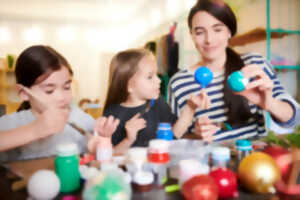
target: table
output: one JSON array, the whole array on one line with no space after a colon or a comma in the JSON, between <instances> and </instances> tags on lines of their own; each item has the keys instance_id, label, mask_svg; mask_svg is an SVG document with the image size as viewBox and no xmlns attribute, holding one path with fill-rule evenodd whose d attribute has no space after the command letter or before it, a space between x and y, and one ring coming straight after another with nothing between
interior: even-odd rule
<instances>
[{"instance_id":1,"label":"table","mask_svg":"<svg viewBox=\"0 0 300 200\"><path fill-rule=\"evenodd\" d=\"M23 190L12 192L11 187L12 183L20 178L14 174L6 168L0 165L0 199L7 200L5 199L12 200L23 200L27 199L28 195L25 187ZM133 192L132 200L182 200L183 198L179 192L165 193L163 189L154 189L149 192L141 193ZM240 194L238 198L234 200L300 200L300 196L289 196L277 194L275 195L268 194L264 195L252 194L245 191L241 188L239 189ZM34 162L33 168L47 169L52 168L53 164L51 160L43 160L42 164L38 165ZM61 194L55 199L62 199L63 196ZM80 200L80 191L76 195ZM23 165L25 169L29 171L29 167L26 169L26 165ZM20 167L22 165L19 163Z\"/></svg>"}]
</instances>

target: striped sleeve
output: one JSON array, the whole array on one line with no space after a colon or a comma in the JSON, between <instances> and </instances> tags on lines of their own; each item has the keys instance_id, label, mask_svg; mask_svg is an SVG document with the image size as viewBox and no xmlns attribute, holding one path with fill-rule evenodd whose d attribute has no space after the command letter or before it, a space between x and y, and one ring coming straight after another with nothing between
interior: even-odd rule
<instances>
[{"instance_id":1,"label":"striped sleeve","mask_svg":"<svg viewBox=\"0 0 300 200\"><path fill-rule=\"evenodd\" d=\"M274 88L273 86L272 92L273 97L280 100L284 101L288 103L293 107L294 113L291 119L286 122L282 123L273 118L273 121L277 123L277 125L281 126L282 127L292 127L295 125L296 121L296 114L300 116L300 113L297 114L297 112L300 112L299 107L300 109L299 105L293 97L287 92L286 91L280 82L272 65L262 56L258 54L248 54L241 56L244 61L246 65L253 64L255 64L262 67L264 71L273 82Z\"/></svg>"}]
</instances>

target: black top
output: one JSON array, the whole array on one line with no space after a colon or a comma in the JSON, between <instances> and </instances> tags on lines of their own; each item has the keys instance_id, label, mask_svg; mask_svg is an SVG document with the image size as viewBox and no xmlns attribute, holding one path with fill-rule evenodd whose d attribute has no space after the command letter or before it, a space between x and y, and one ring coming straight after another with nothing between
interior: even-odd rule
<instances>
[{"instance_id":1,"label":"black top","mask_svg":"<svg viewBox=\"0 0 300 200\"><path fill-rule=\"evenodd\" d=\"M168 122L172 124L176 123L177 117L172 113L168 104L164 101L162 97L156 99L153 106L150 109L150 110L141 116L145 119L147 123L146 127L138 132L136 140L132 146L144 146L144 147L148 146L148 142L152 139L156 138L156 131L159 123L164 122ZM112 137L112 141L113 145L119 144L126 136L125 123L129 120L135 115L139 112L142 112L146 107L146 103L142 105L137 107L125 107L118 104L111 105L105 110L103 115L106 116L112 115L116 118L120 119L120 123Z\"/></svg>"}]
</instances>

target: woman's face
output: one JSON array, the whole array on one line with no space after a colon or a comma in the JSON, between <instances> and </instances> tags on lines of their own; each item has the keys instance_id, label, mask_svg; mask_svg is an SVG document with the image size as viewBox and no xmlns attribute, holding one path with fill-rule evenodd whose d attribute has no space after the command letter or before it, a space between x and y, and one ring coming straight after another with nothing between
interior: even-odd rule
<instances>
[{"instance_id":1,"label":"woman's face","mask_svg":"<svg viewBox=\"0 0 300 200\"><path fill-rule=\"evenodd\" d=\"M138 69L136 73L134 75L129 81L128 87L129 93L134 98L142 101L150 99L155 99L159 97L160 91L160 82L161 82L158 76L157 75L157 65L154 57L152 56L144 56L140 61L138 65Z\"/></svg>"},{"instance_id":2,"label":"woman's face","mask_svg":"<svg viewBox=\"0 0 300 200\"><path fill-rule=\"evenodd\" d=\"M62 67L58 70L53 72L44 80L30 87L32 93L33 92L45 106L49 105L60 108L64 108L69 107L70 104L72 100L72 92L71 87L72 79L71 75L69 71L66 67ZM32 109L37 109L34 101L33 101L31 102L30 102Z\"/></svg>"},{"instance_id":3,"label":"woman's face","mask_svg":"<svg viewBox=\"0 0 300 200\"><path fill-rule=\"evenodd\" d=\"M228 28L225 24L207 12L205 11L199 11L193 16L192 21L192 29L190 30L193 42L198 51L201 55L204 60L210 60L208 61L216 60L226 55L225 49L228 45L228 41L231 36L230 30Z\"/></svg>"}]
</instances>

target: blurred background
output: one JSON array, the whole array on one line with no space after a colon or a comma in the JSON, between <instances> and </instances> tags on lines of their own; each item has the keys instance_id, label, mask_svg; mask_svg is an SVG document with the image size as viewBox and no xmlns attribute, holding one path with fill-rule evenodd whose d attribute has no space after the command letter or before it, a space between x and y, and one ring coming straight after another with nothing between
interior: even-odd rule
<instances>
[{"instance_id":1,"label":"blurred background","mask_svg":"<svg viewBox=\"0 0 300 200\"><path fill-rule=\"evenodd\" d=\"M174 40L178 45L178 55L175 63L180 70L196 62L199 58L190 38L187 23L187 13L197 0L0 0L0 69L2 68L0 75L0 104L18 104L19 100L14 91L13 66L18 54L30 45L37 44L50 45L64 55L73 67L74 73L74 102L78 103L82 100L87 99L100 105L104 104L107 86L109 63L113 55L121 50L136 47L142 47L152 42L158 50L161 38L173 32ZM233 42L232 46L241 53L251 51L260 53L268 57L268 48L270 48L272 60L280 65L298 66L300 58L300 41L298 32L300 28L300 0L270 0L243 0L225 0L230 4L238 18L238 36L242 36ZM292 95L298 97L298 70L294 68L287 68L279 72L284 84ZM273 28L280 28L291 32L272 35L269 47L266 39L266 30L268 30L268 24ZM10 62L14 63L10 69L6 69ZM270 13L266 10L270 5ZM268 22L267 15L271 18Z\"/></svg>"}]
</instances>

